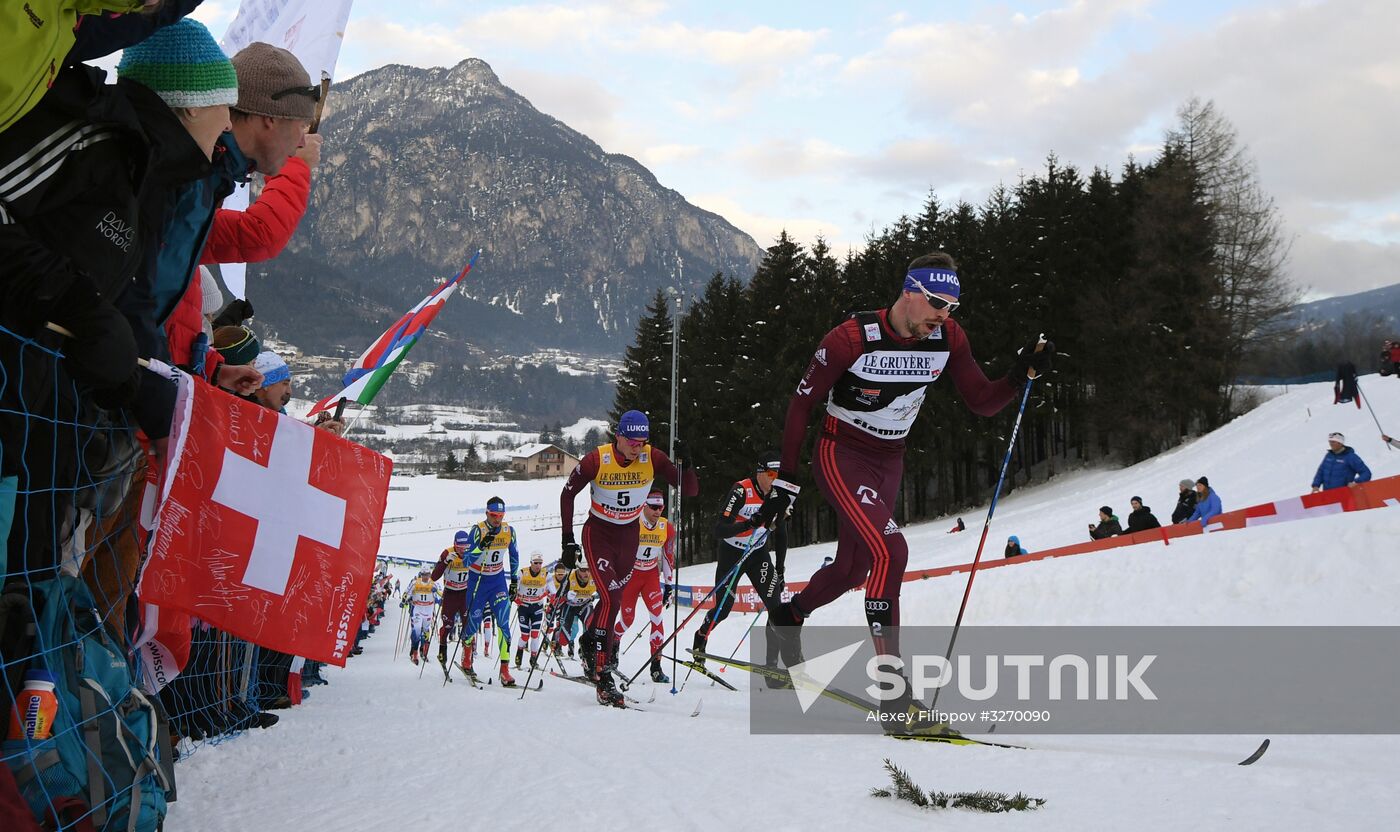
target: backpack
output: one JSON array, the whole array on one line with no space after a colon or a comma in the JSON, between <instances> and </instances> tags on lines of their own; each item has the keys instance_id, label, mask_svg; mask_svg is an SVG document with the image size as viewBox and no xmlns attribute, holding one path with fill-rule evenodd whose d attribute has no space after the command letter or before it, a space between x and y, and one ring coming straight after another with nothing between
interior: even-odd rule
<instances>
[{"instance_id":1,"label":"backpack","mask_svg":"<svg viewBox=\"0 0 1400 832\"><path fill-rule=\"evenodd\" d=\"M54 675L58 706L50 738L39 741L6 739L0 747L0 758L10 767L22 796L37 819L61 825L83 818L99 831L155 832L165 817L168 793L174 794L168 735L160 713L135 683L126 651L112 639L98 617L87 585L77 577L62 575L19 590L30 599L35 623L33 649L17 655L36 653L29 666L47 669Z\"/></svg>"}]
</instances>

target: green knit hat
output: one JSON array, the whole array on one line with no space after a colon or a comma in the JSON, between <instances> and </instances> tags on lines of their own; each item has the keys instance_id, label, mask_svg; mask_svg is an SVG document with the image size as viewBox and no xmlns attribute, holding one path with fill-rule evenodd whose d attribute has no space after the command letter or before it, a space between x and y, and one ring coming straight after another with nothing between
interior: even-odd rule
<instances>
[{"instance_id":1,"label":"green knit hat","mask_svg":"<svg viewBox=\"0 0 1400 832\"><path fill-rule=\"evenodd\" d=\"M118 77L132 80L150 88L172 108L188 108L236 104L238 97L236 71L205 26L194 20L185 18L155 32L143 41L125 49L118 67Z\"/></svg>"}]
</instances>

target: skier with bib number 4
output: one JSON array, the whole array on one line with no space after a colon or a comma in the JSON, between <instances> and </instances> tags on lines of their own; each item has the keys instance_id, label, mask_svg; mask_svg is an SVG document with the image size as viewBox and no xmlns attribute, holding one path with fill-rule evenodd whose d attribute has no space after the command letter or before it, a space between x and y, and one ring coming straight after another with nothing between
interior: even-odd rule
<instances>
[{"instance_id":1,"label":"skier with bib number 4","mask_svg":"<svg viewBox=\"0 0 1400 832\"><path fill-rule=\"evenodd\" d=\"M633 567L639 544L639 516L656 477L671 485L680 485L684 498L699 494L699 482L693 470L682 470L681 463L685 456L680 440L675 443L677 462L649 444L649 419L641 411L629 410L620 417L613 441L586 453L570 475L561 493L562 561L571 568L585 556L598 586L598 599L580 647L586 675L595 682L598 704L625 707L624 697L617 691L608 667L616 644L614 626L622 598L623 585ZM573 539L573 508L576 495L586 487L590 490L590 513L582 529L582 547Z\"/></svg>"},{"instance_id":2,"label":"skier with bib number 4","mask_svg":"<svg viewBox=\"0 0 1400 832\"><path fill-rule=\"evenodd\" d=\"M849 590L864 585L866 616L877 656L899 658L899 594L908 556L908 546L893 513L902 478L905 441L931 384L947 375L971 412L990 418L1015 399L1028 381L1049 370L1055 346L1041 337L1016 353L1008 376L990 382L974 358L966 332L951 316L959 306L961 286L953 257L940 251L916 258L907 268L901 292L889 309L856 313L828 333L817 348L791 400L785 421L780 474L773 487L786 503L796 498L799 488L793 484L812 411L822 402L825 407L813 453L813 474L821 494L839 519L836 561L814 573L806 589L771 611L766 635L779 643L783 662L788 668L802 661L800 627L808 617ZM919 716L926 709L911 697L907 678L901 695L882 700L882 726L895 733L936 733L948 730Z\"/></svg>"},{"instance_id":3,"label":"skier with bib number 4","mask_svg":"<svg viewBox=\"0 0 1400 832\"><path fill-rule=\"evenodd\" d=\"M645 603L650 619L650 676L654 682L662 684L671 682L662 669L660 656L656 654L664 640L663 608L669 603L672 590L672 576L676 533L675 528L663 515L665 500L662 492L653 490L649 493L643 506L636 559L627 583L623 590L618 620L615 626L615 639L620 639L631 626L639 599Z\"/></svg>"}]
</instances>

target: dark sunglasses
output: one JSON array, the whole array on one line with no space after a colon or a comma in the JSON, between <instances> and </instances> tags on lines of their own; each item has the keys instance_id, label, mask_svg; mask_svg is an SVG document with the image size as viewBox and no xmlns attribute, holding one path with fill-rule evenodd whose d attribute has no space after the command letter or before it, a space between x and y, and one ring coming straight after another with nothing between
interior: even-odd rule
<instances>
[{"instance_id":1,"label":"dark sunglasses","mask_svg":"<svg viewBox=\"0 0 1400 832\"><path fill-rule=\"evenodd\" d=\"M314 101L319 101L321 93L319 86L299 86L282 90L274 93L270 96L272 100L279 100L290 95L302 95L307 97Z\"/></svg>"}]
</instances>

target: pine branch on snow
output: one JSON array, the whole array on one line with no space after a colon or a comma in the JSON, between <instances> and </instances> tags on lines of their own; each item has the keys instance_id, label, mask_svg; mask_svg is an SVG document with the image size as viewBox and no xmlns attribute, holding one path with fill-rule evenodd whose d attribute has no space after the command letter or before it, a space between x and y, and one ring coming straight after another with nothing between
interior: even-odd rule
<instances>
[{"instance_id":1,"label":"pine branch on snow","mask_svg":"<svg viewBox=\"0 0 1400 832\"><path fill-rule=\"evenodd\" d=\"M904 800L918 807L931 809L960 808L992 813L1012 811L1027 811L1039 808L1045 804L1045 798L1029 798L1021 792L1011 797L1003 793L986 791L945 793L941 792L926 792L912 781L908 773L900 768L887 758L883 763L893 782L893 790L877 788L871 790L871 796Z\"/></svg>"}]
</instances>

